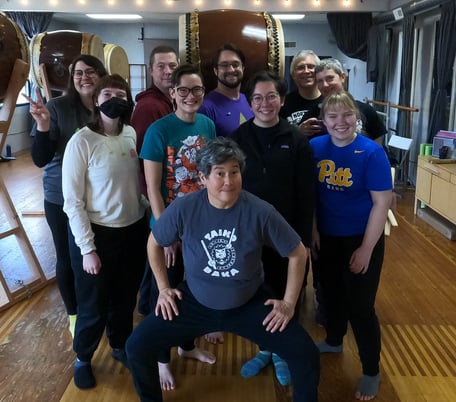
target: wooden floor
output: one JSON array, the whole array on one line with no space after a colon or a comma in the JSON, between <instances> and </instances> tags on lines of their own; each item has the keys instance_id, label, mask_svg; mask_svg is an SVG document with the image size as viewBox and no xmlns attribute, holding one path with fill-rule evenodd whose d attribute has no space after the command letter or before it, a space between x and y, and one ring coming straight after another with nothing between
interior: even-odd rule
<instances>
[{"instance_id":1,"label":"wooden floor","mask_svg":"<svg viewBox=\"0 0 456 402\"><path fill-rule=\"evenodd\" d=\"M375 400L383 402L456 402L456 242L451 242L413 215L413 190L406 190L398 203L398 227L392 229L392 235L387 238L386 254L381 283L377 299L377 309L382 329L383 343L381 367L382 379L380 395ZM75 388L72 379L72 365L74 358L64 310L55 282L51 281L45 288L0 313L0 402L51 402L55 401L76 402L128 402L137 400L128 370L112 359L105 338L94 357L94 371L99 386L89 391L81 391ZM178 386L177 390L165 393L165 402L228 402L238 401L261 402L291 402L291 389L278 385L271 367L259 376L249 380L242 379L239 374L242 363L256 353L256 347L242 339L227 334L225 345L211 346L203 340L198 341L201 346L211 349L217 356L218 362L212 366L174 357L172 362ZM323 355L321 361L320 402L339 402L352 401L360 368L353 336L350 332L345 340L344 351L341 355ZM0 170L19 213L24 209L40 211L42 202L40 170L32 166L29 156L24 154L15 161L0 164ZM42 216L22 218L46 275L52 278L54 258L51 238ZM324 338L324 331L313 322L312 290L308 288L303 308L302 321L315 341ZM19 264L11 268L4 266L5 261L0 258L0 269L13 276L27 270ZM0 239L0 255L7 254L4 241Z\"/></svg>"}]
</instances>

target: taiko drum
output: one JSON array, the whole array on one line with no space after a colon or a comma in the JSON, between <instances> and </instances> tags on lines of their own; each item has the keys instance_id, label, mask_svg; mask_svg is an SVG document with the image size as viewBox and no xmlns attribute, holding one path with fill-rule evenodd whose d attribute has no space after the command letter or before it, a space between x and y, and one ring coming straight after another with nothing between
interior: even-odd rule
<instances>
[{"instance_id":1,"label":"taiko drum","mask_svg":"<svg viewBox=\"0 0 456 402\"><path fill-rule=\"evenodd\" d=\"M206 92L216 87L217 81L213 71L212 60L217 50L225 43L232 43L239 47L245 55L246 59L243 86L252 74L260 70L271 70L283 77L285 56L283 33L281 23L266 12L252 12L240 10L213 10L201 12L196 11L179 16L179 48L180 62L198 65L205 79Z\"/></svg>"},{"instance_id":2,"label":"taiko drum","mask_svg":"<svg viewBox=\"0 0 456 402\"><path fill-rule=\"evenodd\" d=\"M4 14L0 12L0 102L4 100L12 73L14 65L17 59L20 59L29 64L30 62L30 57L28 43L27 39L23 32L18 25Z\"/></svg>"},{"instance_id":3,"label":"taiko drum","mask_svg":"<svg viewBox=\"0 0 456 402\"><path fill-rule=\"evenodd\" d=\"M103 63L104 59L103 45L100 37L96 35L89 33L74 31L59 30L37 34L32 39L30 44L31 58L31 77L35 84L41 87L45 87L45 81L40 72L40 64L44 64L49 84L50 89L64 91L67 87L70 73L69 68L72 61L81 54L87 54L95 56Z\"/></svg>"}]
</instances>

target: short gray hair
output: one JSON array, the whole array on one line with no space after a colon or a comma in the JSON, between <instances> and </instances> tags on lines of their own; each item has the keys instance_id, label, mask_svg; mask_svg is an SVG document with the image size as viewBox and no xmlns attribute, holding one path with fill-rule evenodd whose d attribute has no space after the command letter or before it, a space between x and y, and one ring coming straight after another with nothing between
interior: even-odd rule
<instances>
[{"instance_id":1,"label":"short gray hair","mask_svg":"<svg viewBox=\"0 0 456 402\"><path fill-rule=\"evenodd\" d=\"M334 58L325 58L327 59L322 59L317 65L315 69L316 74L326 69L327 70L332 69L337 75L341 76L342 74L346 75L346 72L345 72L341 62L338 60Z\"/></svg>"},{"instance_id":2,"label":"short gray hair","mask_svg":"<svg viewBox=\"0 0 456 402\"><path fill-rule=\"evenodd\" d=\"M305 58L309 56L313 57L317 66L320 62L320 58L317 55L313 50L301 50L294 56L291 62L290 67L290 72L292 73L295 69L298 62Z\"/></svg>"},{"instance_id":3,"label":"short gray hair","mask_svg":"<svg viewBox=\"0 0 456 402\"><path fill-rule=\"evenodd\" d=\"M245 155L237 143L233 140L229 138L221 136L219 136L210 141L202 148L198 150L196 155L197 169L207 178L210 174L213 166L222 164L230 160L234 160L239 163L241 173L245 167Z\"/></svg>"}]
</instances>

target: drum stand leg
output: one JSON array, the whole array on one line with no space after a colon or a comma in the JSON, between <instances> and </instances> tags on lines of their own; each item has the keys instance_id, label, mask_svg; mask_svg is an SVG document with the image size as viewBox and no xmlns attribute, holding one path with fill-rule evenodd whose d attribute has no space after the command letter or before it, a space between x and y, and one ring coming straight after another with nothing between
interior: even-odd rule
<instances>
[{"instance_id":1,"label":"drum stand leg","mask_svg":"<svg viewBox=\"0 0 456 402\"><path fill-rule=\"evenodd\" d=\"M36 256L4 183L0 176L0 209L6 217L7 225L3 225L0 234L0 243L10 236L15 236L24 257L32 274L35 279L30 283L25 284L21 283L22 287L13 292L9 288L1 270L0 271L0 311L20 300L29 296L32 291L44 287L47 281ZM7 90L3 106L0 112L0 150L2 150L5 143L15 109L16 102L19 92L24 85L27 78L29 67L27 63L17 58L15 63ZM9 226L4 230L5 226Z\"/></svg>"}]
</instances>

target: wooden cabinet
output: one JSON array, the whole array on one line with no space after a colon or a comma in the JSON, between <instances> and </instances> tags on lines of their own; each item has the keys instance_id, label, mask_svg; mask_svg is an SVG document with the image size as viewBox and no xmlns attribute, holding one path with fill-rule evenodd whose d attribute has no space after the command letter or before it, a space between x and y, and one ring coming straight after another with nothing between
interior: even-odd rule
<instances>
[{"instance_id":1,"label":"wooden cabinet","mask_svg":"<svg viewBox=\"0 0 456 402\"><path fill-rule=\"evenodd\" d=\"M421 202L427 205L436 212L456 225L456 163L431 163L439 161L432 157L426 156L419 156L418 163L416 187L415 200L415 214Z\"/></svg>"}]
</instances>

